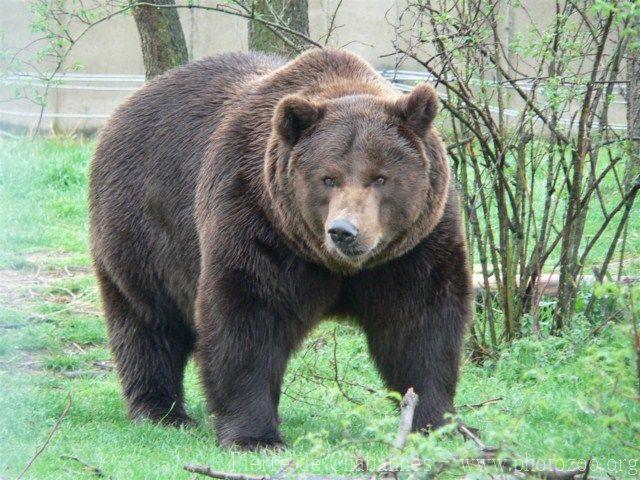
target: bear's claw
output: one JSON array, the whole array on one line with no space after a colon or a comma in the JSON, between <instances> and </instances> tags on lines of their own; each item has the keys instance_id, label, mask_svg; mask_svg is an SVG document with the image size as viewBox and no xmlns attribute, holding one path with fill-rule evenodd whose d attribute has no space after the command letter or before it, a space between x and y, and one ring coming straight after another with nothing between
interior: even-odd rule
<instances>
[{"instance_id":1,"label":"bear's claw","mask_svg":"<svg viewBox=\"0 0 640 480\"><path fill-rule=\"evenodd\" d=\"M135 423L139 423L148 420L154 423L181 428L197 427L199 424L184 412L160 412L144 409L137 409L130 413L130 418Z\"/></svg>"},{"instance_id":2,"label":"bear's claw","mask_svg":"<svg viewBox=\"0 0 640 480\"><path fill-rule=\"evenodd\" d=\"M243 451L249 451L253 452L263 450L274 452L279 452L286 449L285 443L281 440L277 440L254 438L242 438L232 442L228 445L235 449Z\"/></svg>"}]
</instances>

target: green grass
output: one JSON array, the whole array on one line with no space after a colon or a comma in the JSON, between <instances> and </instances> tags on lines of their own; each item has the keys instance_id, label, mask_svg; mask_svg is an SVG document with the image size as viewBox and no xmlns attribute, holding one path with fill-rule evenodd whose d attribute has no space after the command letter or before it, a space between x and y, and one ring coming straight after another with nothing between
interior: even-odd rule
<instances>
[{"instance_id":1,"label":"green grass","mask_svg":"<svg viewBox=\"0 0 640 480\"><path fill-rule=\"evenodd\" d=\"M40 479L96 478L78 462L63 457L73 456L102 470L107 478L122 479L193 478L181 468L187 463L204 463L215 469L244 473L272 474L293 459L296 471L350 474L361 457L371 469L378 467L389 454L388 444L395 435L398 417L368 356L365 339L355 327L326 322L309 338L289 366L281 404L282 432L290 448L280 453L241 453L218 448L193 363L186 373L187 408L200 427L180 430L145 423L133 425L127 419L108 351L96 287L87 253L86 214L86 170L93 144L66 140L0 141L0 413L0 478L15 478L45 440L70 398L71 407L51 440L24 477ZM563 337L526 338L517 341L481 366L465 360L456 404L473 404L501 396L500 400L479 408L460 408L465 423L480 429L486 444L497 445L507 454L570 468L577 462L593 456L595 476L610 473L620 479L636 476L639 471L640 404L635 383L634 358L628 322L611 323L596 336L588 335L600 319L585 319L577 314L572 332ZM412 460L419 457L426 466L457 456L476 456L476 445L444 431L425 437L413 434L405 451L393 459L408 469ZM346 398L335 381L334 348L340 382ZM490 478L477 470L474 478ZM449 471L444 477L466 473Z\"/></svg>"},{"instance_id":2,"label":"green grass","mask_svg":"<svg viewBox=\"0 0 640 480\"><path fill-rule=\"evenodd\" d=\"M87 264L87 206L86 197L88 161L94 144L69 140L19 141L0 140L0 216L2 224L0 231L0 266L19 266L28 263L29 254L45 251L54 255L62 252L83 264ZM75 262L65 258L67 264Z\"/></svg>"}]
</instances>

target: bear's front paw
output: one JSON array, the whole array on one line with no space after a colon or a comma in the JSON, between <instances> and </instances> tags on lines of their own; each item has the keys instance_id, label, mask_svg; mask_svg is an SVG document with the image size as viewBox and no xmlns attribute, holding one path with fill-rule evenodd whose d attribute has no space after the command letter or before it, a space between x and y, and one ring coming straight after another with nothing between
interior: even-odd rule
<instances>
[{"instance_id":1,"label":"bear's front paw","mask_svg":"<svg viewBox=\"0 0 640 480\"><path fill-rule=\"evenodd\" d=\"M197 422L187 415L183 409L171 409L167 411L163 409L154 408L150 408L143 405L139 405L130 407L129 416L134 423L139 423L145 421L150 421L154 423L158 423L164 425L176 427L197 427Z\"/></svg>"},{"instance_id":2,"label":"bear's front paw","mask_svg":"<svg viewBox=\"0 0 640 480\"><path fill-rule=\"evenodd\" d=\"M412 431L417 431L424 434L428 434L446 425L451 424L452 420L451 414L456 411L452 407L439 409L423 409L416 412L414 417Z\"/></svg>"},{"instance_id":3,"label":"bear's front paw","mask_svg":"<svg viewBox=\"0 0 640 480\"><path fill-rule=\"evenodd\" d=\"M285 446L278 429L277 415L260 417L248 415L239 415L227 416L219 415L215 417L214 423L220 446L227 448L234 448L246 451L253 451L265 449L272 450L283 450Z\"/></svg>"},{"instance_id":4,"label":"bear's front paw","mask_svg":"<svg viewBox=\"0 0 640 480\"><path fill-rule=\"evenodd\" d=\"M172 416L170 415L159 420L163 424L180 428L194 428L198 427L198 422L193 419L188 415L184 414L185 415L176 415Z\"/></svg>"},{"instance_id":5,"label":"bear's front paw","mask_svg":"<svg viewBox=\"0 0 640 480\"><path fill-rule=\"evenodd\" d=\"M279 452L285 450L286 446L284 442L280 439L276 440L259 438L249 438L243 438L237 439L227 446L238 450L255 452L256 451L266 450L274 452Z\"/></svg>"}]
</instances>

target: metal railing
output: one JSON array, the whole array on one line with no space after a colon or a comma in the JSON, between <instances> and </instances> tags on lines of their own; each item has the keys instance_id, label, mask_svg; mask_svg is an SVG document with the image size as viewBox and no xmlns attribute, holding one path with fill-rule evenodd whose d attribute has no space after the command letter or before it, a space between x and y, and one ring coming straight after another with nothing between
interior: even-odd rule
<instances>
[{"instance_id":1,"label":"metal railing","mask_svg":"<svg viewBox=\"0 0 640 480\"><path fill-rule=\"evenodd\" d=\"M58 90L119 92L133 93L144 84L145 79L144 75L110 74L90 74L65 73L54 76L49 88ZM413 83L423 81L435 83L436 79L431 73L403 70L383 69L378 72L400 91L411 91ZM43 113L18 110L0 109L0 114L24 117L62 118L77 119L108 119L111 113L67 113L46 111ZM31 86L37 88L44 87L44 83L38 78L28 75L14 75L0 78L0 85L12 85ZM507 117L515 118L522 113L514 109L502 109L502 113ZM518 87L529 92L535 86L532 82L520 81ZM622 92L618 91L618 97L610 103L620 105L626 105ZM626 124L620 123L610 124L609 127L614 130L626 130ZM575 122L571 119L562 118L558 121L568 128ZM500 109L496 107L489 107L492 113L500 114ZM448 98L446 93L438 92L440 98ZM483 82L497 87L499 82ZM501 84L503 88L514 89L511 85ZM121 86L114 86L114 84L130 84ZM87 82L91 85L83 85Z\"/></svg>"}]
</instances>

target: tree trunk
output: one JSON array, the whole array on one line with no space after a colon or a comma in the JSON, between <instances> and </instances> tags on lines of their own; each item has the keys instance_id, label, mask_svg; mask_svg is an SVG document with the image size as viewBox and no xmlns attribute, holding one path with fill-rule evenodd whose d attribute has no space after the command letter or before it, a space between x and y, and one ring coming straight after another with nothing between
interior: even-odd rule
<instances>
[{"instance_id":1,"label":"tree trunk","mask_svg":"<svg viewBox=\"0 0 640 480\"><path fill-rule=\"evenodd\" d=\"M139 6L132 11L139 33L147 80L153 78L172 68L185 64L188 60L188 53L184 35L176 8L157 8L149 6ZM157 5L175 5L174 0L146 0Z\"/></svg>"},{"instance_id":2,"label":"tree trunk","mask_svg":"<svg viewBox=\"0 0 640 480\"><path fill-rule=\"evenodd\" d=\"M250 0L253 13L257 17L289 28L305 35L309 35L308 0ZM291 44L300 45L299 39L293 35L280 31L276 35L271 28L258 21L253 20L249 22L248 35L248 42L250 50L274 53L290 57L296 55L303 47L296 49L282 39L279 35L288 39Z\"/></svg>"}]
</instances>

